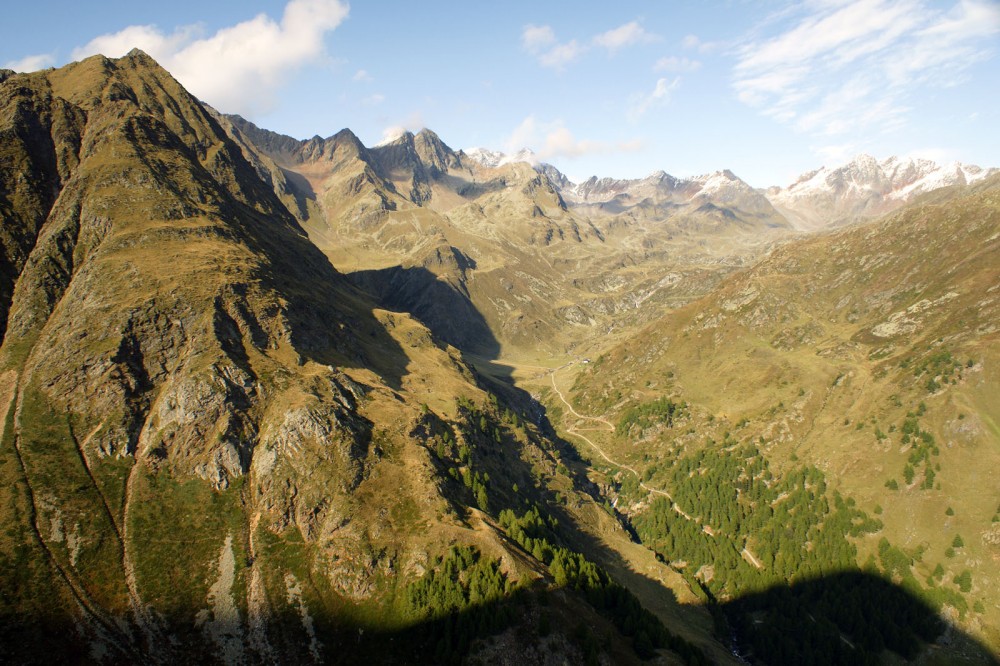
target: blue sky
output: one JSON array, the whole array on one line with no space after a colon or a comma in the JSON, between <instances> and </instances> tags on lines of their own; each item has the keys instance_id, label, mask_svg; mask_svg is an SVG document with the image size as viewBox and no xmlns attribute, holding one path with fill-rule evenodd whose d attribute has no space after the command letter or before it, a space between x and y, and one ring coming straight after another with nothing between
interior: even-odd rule
<instances>
[{"instance_id":1,"label":"blue sky","mask_svg":"<svg viewBox=\"0 0 1000 666\"><path fill-rule=\"evenodd\" d=\"M578 181L592 174L639 178L659 168L682 177L728 168L755 186L786 185L803 171L845 161L857 154L918 156L1000 167L1000 0L838 0L729 2L636 0L609 2L420 2L301 0L141 3L112 0L88 3L37 0L5 7L0 34L0 65L24 71L63 64L99 52L115 58L137 45L155 57L195 94L222 111L242 114L263 127L298 137L327 136L348 126L369 146L402 129L432 128L454 149L480 146L507 151L528 147Z\"/></svg>"}]
</instances>

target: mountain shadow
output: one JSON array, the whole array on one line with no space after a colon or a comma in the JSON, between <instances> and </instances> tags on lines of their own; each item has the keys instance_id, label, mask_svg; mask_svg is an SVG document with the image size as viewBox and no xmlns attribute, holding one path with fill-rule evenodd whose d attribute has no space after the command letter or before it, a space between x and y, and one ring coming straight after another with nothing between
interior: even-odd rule
<instances>
[{"instance_id":1,"label":"mountain shadow","mask_svg":"<svg viewBox=\"0 0 1000 666\"><path fill-rule=\"evenodd\" d=\"M628 603L617 607L595 601L594 595L571 585L554 589L538 584L510 589L503 596L470 602L468 586L462 583L452 589L454 606L445 612L415 611L409 622L395 627L353 621L323 609L309 609L306 623L296 607L275 612L266 617L266 630L250 637L239 618L233 617L216 625L211 631L189 625L181 629L180 619L163 614L158 619L164 627L174 628L172 644L153 654L136 642L105 643L103 652L88 651L80 626L59 613L44 613L37 616L0 616L0 661L25 666L38 664L237 663L252 665L281 663L370 664L426 664L509 663L513 659L530 663L549 663L557 654L564 663L640 664L669 651L684 664L708 664L698 650L666 634L649 636L650 628L643 626L641 609ZM615 630L631 621L632 629ZM445 589L429 591L432 596Z\"/></svg>"},{"instance_id":2,"label":"mountain shadow","mask_svg":"<svg viewBox=\"0 0 1000 666\"><path fill-rule=\"evenodd\" d=\"M411 619L401 625L380 627L377 622L360 622L322 608L309 608L307 623L299 608L290 607L267 616L265 631L242 643L215 646L203 628L182 627L179 619L161 615L160 623L178 630L168 652L154 656L134 642L111 643L110 653L88 653L78 624L59 612L0 616L0 660L8 664L87 663L147 663L182 654L203 663L221 663L234 656L245 664L283 663L380 664L441 664L541 662L555 650L569 663L645 664L668 653L679 663L704 664L716 661L700 649L664 631L659 632L631 597L613 592L614 586L589 587L573 581L555 588L539 584L511 588L501 575L493 580L497 593L478 599L472 591L481 577L452 570L450 583L435 576L436 584L410 587L407 604L420 599L449 599L445 607L412 609ZM945 625L931 608L892 582L860 572L846 572L788 586L779 586L714 608L731 623L734 660L745 664L848 665L896 663L1000 664L977 640ZM213 634L233 639L247 631L237 616L215 627ZM463 553L475 560L467 571L490 570L491 562L472 548ZM444 560L444 572L457 550ZM716 623L724 631L725 620Z\"/></svg>"},{"instance_id":3,"label":"mountain shadow","mask_svg":"<svg viewBox=\"0 0 1000 666\"><path fill-rule=\"evenodd\" d=\"M933 607L904 588L880 576L861 571L846 571L785 585L780 585L715 606L718 631L728 627L734 652L751 664L843 665L880 664L900 657L907 662L939 663L1000 664L996 656L974 638L949 625Z\"/></svg>"},{"instance_id":4,"label":"mountain shadow","mask_svg":"<svg viewBox=\"0 0 1000 666\"><path fill-rule=\"evenodd\" d=\"M382 307L392 310L409 312L428 328L438 340L452 345L464 353L470 353L494 360L499 355L500 345L486 320L466 294L449 282L423 267L407 268L396 266L390 268L360 271L347 274L348 279L358 287L372 296Z\"/></svg>"}]
</instances>

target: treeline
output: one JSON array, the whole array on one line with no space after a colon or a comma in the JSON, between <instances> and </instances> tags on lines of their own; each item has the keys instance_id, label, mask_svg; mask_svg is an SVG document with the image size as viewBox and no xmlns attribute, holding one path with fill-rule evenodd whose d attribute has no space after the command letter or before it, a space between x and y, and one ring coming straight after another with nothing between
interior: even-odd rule
<instances>
[{"instance_id":1,"label":"treeline","mask_svg":"<svg viewBox=\"0 0 1000 666\"><path fill-rule=\"evenodd\" d=\"M473 641L499 632L514 624L518 618L517 610L508 600L518 586L502 572L499 559L485 559L477 548L466 546L453 546L446 555L438 558L425 576L409 585L405 591L405 601L408 614L421 621L418 639L438 663L459 663L467 656Z\"/></svg>"},{"instance_id":2,"label":"treeline","mask_svg":"<svg viewBox=\"0 0 1000 666\"><path fill-rule=\"evenodd\" d=\"M883 647L907 656L919 646L919 640L933 640L940 631L932 604L918 600L921 586L913 580L913 595L885 580L895 572L905 570L912 580L911 560L898 550L885 550L882 575L864 575L863 594L850 587L862 579L849 577L844 571L857 571L857 549L851 539L879 531L883 524L828 487L823 472L805 465L776 476L766 458L754 444L735 442L728 438L720 444L710 443L702 450L654 468L653 476L671 491L675 504L659 497L632 520L641 539L687 578L694 589L703 591L710 602L721 604L741 650L767 663L875 663Z\"/></svg>"},{"instance_id":3,"label":"treeline","mask_svg":"<svg viewBox=\"0 0 1000 666\"><path fill-rule=\"evenodd\" d=\"M520 506L523 500L521 494L533 490L538 484L525 466L508 464L512 460L518 460L528 441L544 449L545 440L529 430L526 420L516 412L502 405L496 396L490 395L488 404L480 407L467 398L459 398L457 404L459 419L454 423L446 422L427 408L411 435L421 440L432 453L441 473L458 485L446 493L457 507L463 505L474 506L487 513L492 513L503 508Z\"/></svg>"},{"instance_id":4,"label":"treeline","mask_svg":"<svg viewBox=\"0 0 1000 666\"><path fill-rule=\"evenodd\" d=\"M943 384L956 384L962 377L962 368L972 368L975 364L974 360L970 358L963 364L959 359L953 356L949 350L942 349L930 354L921 360L910 358L903 359L899 364L902 369L912 369L914 377L919 378L926 375L927 378L923 386L930 394L942 389Z\"/></svg>"},{"instance_id":5,"label":"treeline","mask_svg":"<svg viewBox=\"0 0 1000 666\"><path fill-rule=\"evenodd\" d=\"M463 398L457 402L459 418L454 424L445 421L426 408L412 435L421 439L431 452L443 476L451 480L456 508L466 503L492 516L518 545L547 567L555 586L576 591L626 637L641 658L652 658L660 647L670 649L691 664L708 663L699 648L670 633L654 615L645 610L631 592L614 582L604 570L564 544L558 520L540 507L560 503L558 495L550 493L543 482L544 468L512 463L521 460L528 447L537 446L532 455L547 457L554 473L569 473L561 461L561 451L536 433L520 415L506 408L493 396L482 406ZM504 578L497 562L482 558L476 550L454 546L424 577L406 589L406 603L410 614L434 620L436 648L435 655L444 662L468 649L472 641L509 625L505 609L512 607L504 600L527 593ZM585 656L595 657L599 642L591 635L580 641Z\"/></svg>"},{"instance_id":6,"label":"treeline","mask_svg":"<svg viewBox=\"0 0 1000 666\"><path fill-rule=\"evenodd\" d=\"M819 575L854 565L858 553L848 537L879 531L883 525L856 507L854 501L829 492L823 473L814 467L801 467L776 478L763 454L753 444L738 444L728 439L720 445L712 445L657 469L663 486L670 488L676 507L668 500L660 497L632 521L642 541L691 578L703 564L712 566L710 578L704 571L699 584L714 596L732 597L789 580L795 576Z\"/></svg>"},{"instance_id":7,"label":"treeline","mask_svg":"<svg viewBox=\"0 0 1000 666\"><path fill-rule=\"evenodd\" d=\"M596 610L609 619L624 636L631 638L634 651L643 659L653 658L656 648L665 648L677 653L687 664L709 664L708 660L699 648L668 631L657 617L642 607L638 600L630 591L613 581L605 571L579 553L555 544L554 530L558 524L553 518L543 515L536 506L519 516L511 510L501 511L498 522L522 548L547 565L556 585L579 591Z\"/></svg>"}]
</instances>

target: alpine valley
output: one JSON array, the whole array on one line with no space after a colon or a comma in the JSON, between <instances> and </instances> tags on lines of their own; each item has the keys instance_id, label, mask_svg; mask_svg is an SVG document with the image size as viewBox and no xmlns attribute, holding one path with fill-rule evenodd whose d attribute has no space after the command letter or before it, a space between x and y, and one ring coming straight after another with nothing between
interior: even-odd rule
<instances>
[{"instance_id":1,"label":"alpine valley","mask_svg":"<svg viewBox=\"0 0 1000 666\"><path fill-rule=\"evenodd\" d=\"M660 171L638 181L599 178L576 183L527 151L511 156L480 148L454 151L429 129L368 148L349 130L303 142L201 104L149 56L135 50L117 61L100 56L27 75L0 70L0 657L2 663L135 663L900 664L996 663L1000 650L1000 258L1000 170L862 155L842 167L809 172L787 188L755 189L728 170L683 180Z\"/></svg>"}]
</instances>

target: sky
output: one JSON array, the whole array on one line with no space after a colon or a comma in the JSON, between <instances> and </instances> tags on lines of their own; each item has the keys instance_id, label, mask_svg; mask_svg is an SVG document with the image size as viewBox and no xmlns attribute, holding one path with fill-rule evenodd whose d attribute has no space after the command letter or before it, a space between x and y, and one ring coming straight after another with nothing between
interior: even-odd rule
<instances>
[{"instance_id":1,"label":"sky","mask_svg":"<svg viewBox=\"0 0 1000 666\"><path fill-rule=\"evenodd\" d=\"M629 0L590 2L505 0L501 2L355 0L175 0L168 2L35 0L6 6L0 32L0 67L26 71L62 65L98 53L118 58L137 46L155 58L195 95L224 113L238 113L262 127L302 139L350 128L369 147L407 130L431 129L455 150L479 146L510 153L526 147L578 182L592 175L639 179L659 169L682 178L729 169L754 186L787 185L807 170L840 164L861 153L1000 166L1000 0L827 0L789 1Z\"/></svg>"}]
</instances>

